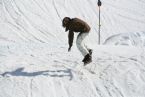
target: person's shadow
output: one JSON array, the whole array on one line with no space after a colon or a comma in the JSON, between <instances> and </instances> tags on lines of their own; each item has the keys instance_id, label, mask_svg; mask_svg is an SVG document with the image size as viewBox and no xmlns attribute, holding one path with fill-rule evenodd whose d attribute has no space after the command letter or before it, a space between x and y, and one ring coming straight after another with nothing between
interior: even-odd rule
<instances>
[{"instance_id":1,"label":"person's shadow","mask_svg":"<svg viewBox=\"0 0 145 97\"><path fill-rule=\"evenodd\" d=\"M24 71L24 67L20 67L22 68L19 68L13 71L9 72L5 72L2 74L0 74L0 75L4 77L8 75L14 76L18 76L33 77L43 75L43 76L58 77L70 77L70 79L71 81L73 77L72 72L70 69L62 70L47 70L43 71L31 72L26 72Z\"/></svg>"}]
</instances>

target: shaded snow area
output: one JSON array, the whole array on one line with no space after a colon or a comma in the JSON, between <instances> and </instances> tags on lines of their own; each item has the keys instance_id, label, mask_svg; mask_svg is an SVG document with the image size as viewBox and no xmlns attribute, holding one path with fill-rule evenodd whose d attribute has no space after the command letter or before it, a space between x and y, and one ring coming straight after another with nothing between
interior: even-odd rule
<instances>
[{"instance_id":1,"label":"shaded snow area","mask_svg":"<svg viewBox=\"0 0 145 97\"><path fill-rule=\"evenodd\" d=\"M0 97L145 97L145 9L145 0L102 0L101 13L101 45L97 45L98 41L98 11L97 0L0 0ZM86 42L93 48L93 62L84 67L82 61L83 57L78 50L75 44L75 40L71 52L68 52L67 33L62 27L62 20L65 16L82 18L91 26L91 30ZM76 39L77 34L75 34L75 39Z\"/></svg>"}]
</instances>

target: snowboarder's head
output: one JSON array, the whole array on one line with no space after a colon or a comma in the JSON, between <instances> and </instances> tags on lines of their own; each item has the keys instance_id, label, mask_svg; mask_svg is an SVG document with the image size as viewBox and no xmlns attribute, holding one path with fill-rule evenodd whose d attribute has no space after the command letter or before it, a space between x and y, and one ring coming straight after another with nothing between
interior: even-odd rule
<instances>
[{"instance_id":1,"label":"snowboarder's head","mask_svg":"<svg viewBox=\"0 0 145 97\"><path fill-rule=\"evenodd\" d=\"M71 19L69 17L65 17L62 22L62 26L65 28L68 24Z\"/></svg>"}]
</instances>

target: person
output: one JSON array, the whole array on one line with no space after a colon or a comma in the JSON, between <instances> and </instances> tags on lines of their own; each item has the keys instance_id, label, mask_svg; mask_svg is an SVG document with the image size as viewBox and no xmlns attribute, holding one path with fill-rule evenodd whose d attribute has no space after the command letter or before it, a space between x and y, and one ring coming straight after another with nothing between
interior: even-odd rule
<instances>
[{"instance_id":1,"label":"person","mask_svg":"<svg viewBox=\"0 0 145 97\"><path fill-rule=\"evenodd\" d=\"M84 62L84 66L85 65L89 63L92 62L92 49L88 48L86 44L84 42L85 39L88 35L91 29L89 25L84 21L78 18L72 18L72 19L69 17L64 17L64 19L62 21L62 26L64 27L66 32L69 31L68 34L68 42L69 46L68 51L70 51L73 44L74 34L74 32L79 32L78 36L77 37L76 44L78 49L82 54L84 57L85 58L81 61Z\"/></svg>"}]
</instances>

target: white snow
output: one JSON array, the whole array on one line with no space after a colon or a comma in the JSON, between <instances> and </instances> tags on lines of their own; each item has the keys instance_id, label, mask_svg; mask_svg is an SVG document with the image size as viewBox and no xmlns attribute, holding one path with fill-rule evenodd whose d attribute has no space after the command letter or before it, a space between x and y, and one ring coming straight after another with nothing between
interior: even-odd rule
<instances>
[{"instance_id":1,"label":"white snow","mask_svg":"<svg viewBox=\"0 0 145 97\"><path fill-rule=\"evenodd\" d=\"M98 11L97 0L0 0L0 97L145 97L145 47L145 0L102 0L101 13L101 45L97 45L98 41ZM89 36L87 40L89 40L88 44L92 46L93 50L93 62L84 67L81 61L83 57L77 49L74 40L74 43L71 52L67 52L68 47L67 38L67 33L62 27L61 21L65 16L81 18L87 22L92 28ZM75 34L75 40L77 35Z\"/></svg>"}]
</instances>

